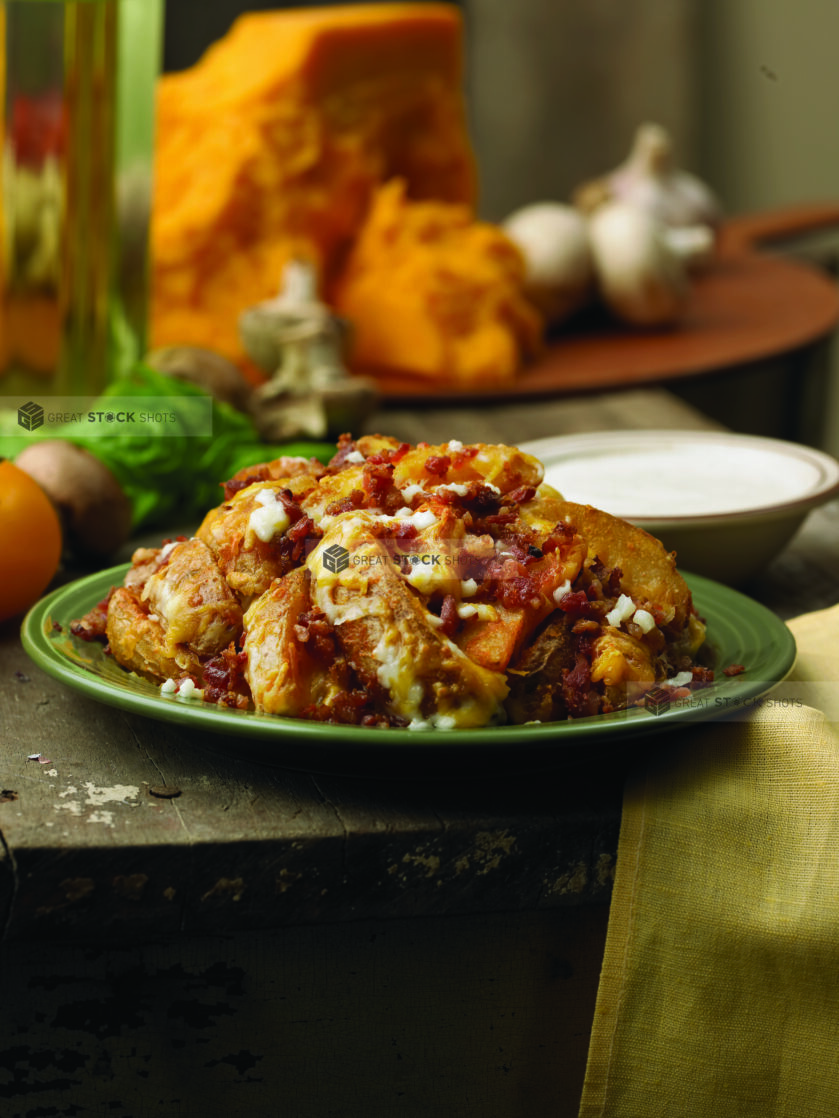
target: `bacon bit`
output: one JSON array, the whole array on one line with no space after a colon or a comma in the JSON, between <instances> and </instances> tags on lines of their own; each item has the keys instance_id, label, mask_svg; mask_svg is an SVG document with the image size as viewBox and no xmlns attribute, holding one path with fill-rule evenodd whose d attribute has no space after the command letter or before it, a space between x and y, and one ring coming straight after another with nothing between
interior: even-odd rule
<instances>
[{"instance_id":1,"label":"bacon bit","mask_svg":"<svg viewBox=\"0 0 839 1118\"><path fill-rule=\"evenodd\" d=\"M679 687L668 688L671 698L682 699L689 698L692 693L690 686L683 686Z\"/></svg>"},{"instance_id":2,"label":"bacon bit","mask_svg":"<svg viewBox=\"0 0 839 1118\"><path fill-rule=\"evenodd\" d=\"M622 585L623 571L618 567L614 567L608 571L604 585L608 595L615 598L619 597L622 591Z\"/></svg>"},{"instance_id":3,"label":"bacon bit","mask_svg":"<svg viewBox=\"0 0 839 1118\"><path fill-rule=\"evenodd\" d=\"M351 434L345 433L339 437L337 444L338 449L335 455L333 455L328 464L327 473L332 474L339 472L347 466L346 458L357 449Z\"/></svg>"},{"instance_id":4,"label":"bacon bit","mask_svg":"<svg viewBox=\"0 0 839 1118\"><path fill-rule=\"evenodd\" d=\"M609 599L613 602L617 600L622 592L622 572L620 568L607 568L599 559L595 559L589 569L590 584L587 589L588 596L592 600L604 600Z\"/></svg>"},{"instance_id":5,"label":"bacon bit","mask_svg":"<svg viewBox=\"0 0 839 1118\"><path fill-rule=\"evenodd\" d=\"M328 665L334 661L336 652L334 633L334 629L324 613L314 606L312 609L301 614L293 627L295 638L301 643L305 644L312 656Z\"/></svg>"},{"instance_id":6,"label":"bacon bit","mask_svg":"<svg viewBox=\"0 0 839 1118\"><path fill-rule=\"evenodd\" d=\"M476 482L470 484L468 492L460 498L460 504L477 518L499 515L497 511L500 505L500 497L492 488L482 483Z\"/></svg>"},{"instance_id":7,"label":"bacon bit","mask_svg":"<svg viewBox=\"0 0 839 1118\"><path fill-rule=\"evenodd\" d=\"M204 666L202 684L205 701L230 706L240 707L249 705L249 689L243 672L248 659L245 653L238 651L232 641L227 648L207 661Z\"/></svg>"},{"instance_id":8,"label":"bacon bit","mask_svg":"<svg viewBox=\"0 0 839 1118\"><path fill-rule=\"evenodd\" d=\"M341 724L371 726L388 726L399 722L384 715L371 710L371 700L367 693L358 689L350 691L342 691L328 704L318 704L305 708L301 713L301 717L315 721Z\"/></svg>"},{"instance_id":9,"label":"bacon bit","mask_svg":"<svg viewBox=\"0 0 839 1118\"><path fill-rule=\"evenodd\" d=\"M495 584L495 597L505 608L523 608L538 598L538 587L535 580L522 563L514 559L506 559L501 564L495 563L490 565L489 573Z\"/></svg>"},{"instance_id":10,"label":"bacon bit","mask_svg":"<svg viewBox=\"0 0 839 1118\"><path fill-rule=\"evenodd\" d=\"M291 525L285 535L294 540L300 540L319 531L310 517L304 514Z\"/></svg>"},{"instance_id":11,"label":"bacon bit","mask_svg":"<svg viewBox=\"0 0 839 1118\"><path fill-rule=\"evenodd\" d=\"M402 442L399 447L392 451L390 459L395 466L411 449L410 443Z\"/></svg>"},{"instance_id":12,"label":"bacon bit","mask_svg":"<svg viewBox=\"0 0 839 1118\"><path fill-rule=\"evenodd\" d=\"M220 483L222 487L225 501L230 501L235 494L251 485L263 480L268 476L267 471L263 474L257 473L249 475L243 478L233 479Z\"/></svg>"},{"instance_id":13,"label":"bacon bit","mask_svg":"<svg viewBox=\"0 0 839 1118\"><path fill-rule=\"evenodd\" d=\"M363 727L380 727L384 728L392 726L405 725L404 720L393 718L389 718L384 715L376 713L364 714L359 724Z\"/></svg>"},{"instance_id":14,"label":"bacon bit","mask_svg":"<svg viewBox=\"0 0 839 1118\"><path fill-rule=\"evenodd\" d=\"M425 470L433 475L442 477L446 475L452 464L451 457L447 455L430 455L425 461L424 466Z\"/></svg>"},{"instance_id":15,"label":"bacon bit","mask_svg":"<svg viewBox=\"0 0 839 1118\"><path fill-rule=\"evenodd\" d=\"M386 461L376 462L369 458L363 470L363 479L362 483L372 505L391 515L405 506L405 500L400 490L393 484L394 465Z\"/></svg>"},{"instance_id":16,"label":"bacon bit","mask_svg":"<svg viewBox=\"0 0 839 1118\"><path fill-rule=\"evenodd\" d=\"M439 627L439 632L446 637L451 638L455 635L460 625L461 620L458 614L458 609L457 602L453 595L447 594L443 599L440 611L441 624Z\"/></svg>"},{"instance_id":17,"label":"bacon bit","mask_svg":"<svg viewBox=\"0 0 839 1118\"><path fill-rule=\"evenodd\" d=\"M69 628L71 633L80 639L88 642L93 641L107 641L106 631L108 607L115 588L112 587L104 599L95 605L83 618L71 621Z\"/></svg>"},{"instance_id":18,"label":"bacon bit","mask_svg":"<svg viewBox=\"0 0 839 1118\"><path fill-rule=\"evenodd\" d=\"M394 466L393 459L394 451L389 448L385 448L370 455L366 458L366 462L375 466L386 465Z\"/></svg>"},{"instance_id":19,"label":"bacon bit","mask_svg":"<svg viewBox=\"0 0 839 1118\"><path fill-rule=\"evenodd\" d=\"M589 600L584 590L579 590L575 591L569 591L561 597L558 603L560 609L569 614L579 614L583 616L587 615L589 612L588 608L590 604Z\"/></svg>"},{"instance_id":20,"label":"bacon bit","mask_svg":"<svg viewBox=\"0 0 839 1118\"><path fill-rule=\"evenodd\" d=\"M275 492L276 501L282 504L288 518L292 525L306 516L300 505L295 500L291 490L287 488L284 488Z\"/></svg>"},{"instance_id":21,"label":"bacon bit","mask_svg":"<svg viewBox=\"0 0 839 1118\"><path fill-rule=\"evenodd\" d=\"M498 538L499 550L509 554L513 559L527 567L532 567L537 562L537 558L531 554L530 545L527 540L523 540L514 535L505 532ZM543 557L540 552L539 558Z\"/></svg>"},{"instance_id":22,"label":"bacon bit","mask_svg":"<svg viewBox=\"0 0 839 1118\"><path fill-rule=\"evenodd\" d=\"M520 504L525 503L533 498L536 492L536 487L532 486L523 485L514 489L501 497L500 502L502 506L516 506Z\"/></svg>"},{"instance_id":23,"label":"bacon bit","mask_svg":"<svg viewBox=\"0 0 839 1118\"><path fill-rule=\"evenodd\" d=\"M288 559L295 564L306 557L308 551L307 544L314 543L322 537L322 531L311 518L304 514L289 528L279 542L279 547L282 557Z\"/></svg>"},{"instance_id":24,"label":"bacon bit","mask_svg":"<svg viewBox=\"0 0 839 1118\"><path fill-rule=\"evenodd\" d=\"M408 553L415 552L424 545L416 526L408 522L404 521L399 523L394 533L393 541L400 550ZM399 556L390 546L390 539L382 542L387 546L392 559L403 568L403 573L408 573L405 565L404 558Z\"/></svg>"},{"instance_id":25,"label":"bacon bit","mask_svg":"<svg viewBox=\"0 0 839 1118\"><path fill-rule=\"evenodd\" d=\"M395 539L401 543L418 538L419 532L415 525L407 521L401 521L398 526L395 533Z\"/></svg>"},{"instance_id":26,"label":"bacon bit","mask_svg":"<svg viewBox=\"0 0 839 1118\"><path fill-rule=\"evenodd\" d=\"M457 469L473 458L477 456L479 452L479 447L474 446L467 446L458 451L454 452L451 456L452 465Z\"/></svg>"},{"instance_id":27,"label":"bacon bit","mask_svg":"<svg viewBox=\"0 0 839 1118\"><path fill-rule=\"evenodd\" d=\"M600 697L591 687L590 663L582 653L577 653L574 667L565 672L562 683L562 692L568 712L575 717L597 714L600 703Z\"/></svg>"},{"instance_id":28,"label":"bacon bit","mask_svg":"<svg viewBox=\"0 0 839 1118\"><path fill-rule=\"evenodd\" d=\"M563 522L558 522L552 532L540 545L542 550L546 554L550 554L558 550L562 550L567 544L576 534L573 528Z\"/></svg>"},{"instance_id":29,"label":"bacon bit","mask_svg":"<svg viewBox=\"0 0 839 1118\"><path fill-rule=\"evenodd\" d=\"M363 490L357 489L353 489L349 495L336 501L332 502L327 506L325 511L326 515L333 516L341 515L342 513L354 511L365 506L366 496Z\"/></svg>"},{"instance_id":30,"label":"bacon bit","mask_svg":"<svg viewBox=\"0 0 839 1118\"><path fill-rule=\"evenodd\" d=\"M495 513L499 506L500 496L493 489L481 482L473 481L466 484L466 490L463 494L452 490L441 489L434 493L433 499L443 505L464 510L473 517L481 518Z\"/></svg>"},{"instance_id":31,"label":"bacon bit","mask_svg":"<svg viewBox=\"0 0 839 1118\"><path fill-rule=\"evenodd\" d=\"M668 614L660 604L654 604L647 607L653 616L656 626L661 628L666 627L668 619ZM690 661L690 656L685 658L685 670L691 666Z\"/></svg>"},{"instance_id":32,"label":"bacon bit","mask_svg":"<svg viewBox=\"0 0 839 1118\"><path fill-rule=\"evenodd\" d=\"M723 674L728 677L733 677L743 673L746 670L744 666L740 664L733 664L723 669Z\"/></svg>"},{"instance_id":33,"label":"bacon bit","mask_svg":"<svg viewBox=\"0 0 839 1118\"><path fill-rule=\"evenodd\" d=\"M693 677L692 682L697 688L708 686L714 682L715 676L713 669L697 665L690 668Z\"/></svg>"}]
</instances>

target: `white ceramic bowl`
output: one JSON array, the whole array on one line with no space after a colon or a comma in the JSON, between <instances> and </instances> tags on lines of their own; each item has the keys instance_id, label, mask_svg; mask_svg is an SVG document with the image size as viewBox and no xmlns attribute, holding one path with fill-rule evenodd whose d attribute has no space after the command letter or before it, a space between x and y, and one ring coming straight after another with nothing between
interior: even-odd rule
<instances>
[{"instance_id":1,"label":"white ceramic bowl","mask_svg":"<svg viewBox=\"0 0 839 1118\"><path fill-rule=\"evenodd\" d=\"M521 448L539 458L545 464L545 480L559 490L566 499L595 506L644 527L676 552L679 567L730 584L741 584L761 571L790 541L810 510L839 494L839 462L829 455L802 445L774 439L725 432L641 430L626 430L553 437L523 444Z\"/></svg>"}]
</instances>

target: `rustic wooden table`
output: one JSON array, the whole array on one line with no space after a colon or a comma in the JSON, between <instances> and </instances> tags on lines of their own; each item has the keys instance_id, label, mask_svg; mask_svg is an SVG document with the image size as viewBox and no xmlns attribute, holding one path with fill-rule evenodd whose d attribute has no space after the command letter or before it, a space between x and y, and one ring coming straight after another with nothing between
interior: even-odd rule
<instances>
[{"instance_id":1,"label":"rustic wooden table","mask_svg":"<svg viewBox=\"0 0 839 1118\"><path fill-rule=\"evenodd\" d=\"M104 707L47 677L28 660L12 622L0 626L0 908L5 1012L0 1080L7 1098L3 1116L84 1113L126 1116L288 1115L303 1118L445 1115L449 1118L509 1118L576 1114L603 945L620 818L622 776L635 751L586 764L518 772L514 756L492 773L449 770L436 758L424 772L333 774L268 765L237 755L237 744ZM549 434L618 427L708 427L709 420L663 390L643 389L577 400L442 410L388 410L368 425L405 438L518 441ZM821 509L749 591L784 617L839 600L839 502Z\"/></svg>"}]
</instances>

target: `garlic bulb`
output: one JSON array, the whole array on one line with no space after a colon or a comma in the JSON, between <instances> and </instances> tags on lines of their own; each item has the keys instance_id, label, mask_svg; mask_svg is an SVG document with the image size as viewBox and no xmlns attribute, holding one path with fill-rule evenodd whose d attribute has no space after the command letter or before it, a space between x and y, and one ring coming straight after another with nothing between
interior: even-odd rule
<instances>
[{"instance_id":1,"label":"garlic bulb","mask_svg":"<svg viewBox=\"0 0 839 1118\"><path fill-rule=\"evenodd\" d=\"M624 201L609 201L602 204L589 218L589 236L600 297L611 312L622 321L636 326L655 326L673 323L684 311L690 292L687 268L680 253L667 238L665 226L646 211Z\"/></svg>"},{"instance_id":2,"label":"garlic bulb","mask_svg":"<svg viewBox=\"0 0 839 1118\"><path fill-rule=\"evenodd\" d=\"M558 322L568 317L590 301L594 286L594 273L586 218L573 206L547 201L527 205L508 216L501 224L501 228L520 250L525 260L525 287L528 295L550 322Z\"/></svg>"},{"instance_id":3,"label":"garlic bulb","mask_svg":"<svg viewBox=\"0 0 839 1118\"><path fill-rule=\"evenodd\" d=\"M715 237L715 231L708 225L674 226L662 225L660 232L670 247L680 258L689 271L697 271L710 261L713 256Z\"/></svg>"},{"instance_id":4,"label":"garlic bulb","mask_svg":"<svg viewBox=\"0 0 839 1118\"><path fill-rule=\"evenodd\" d=\"M719 223L722 213L720 204L712 190L700 179L675 165L672 141L666 130L657 124L648 123L639 127L628 159L613 171L578 188L574 195L573 201L583 212L591 213L606 200L619 200L634 204L665 224L678 227L705 225L713 228Z\"/></svg>"}]
</instances>

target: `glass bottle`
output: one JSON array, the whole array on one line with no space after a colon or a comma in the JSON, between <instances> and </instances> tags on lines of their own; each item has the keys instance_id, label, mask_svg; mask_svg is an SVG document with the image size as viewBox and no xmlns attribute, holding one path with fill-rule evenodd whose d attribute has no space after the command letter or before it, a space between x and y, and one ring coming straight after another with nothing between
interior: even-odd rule
<instances>
[{"instance_id":1,"label":"glass bottle","mask_svg":"<svg viewBox=\"0 0 839 1118\"><path fill-rule=\"evenodd\" d=\"M0 201L0 397L36 392L41 396L94 396L145 351L148 282L148 229L151 204L156 81L160 71L164 0L8 0L0 5L0 145L2 149L2 189Z\"/></svg>"}]
</instances>

